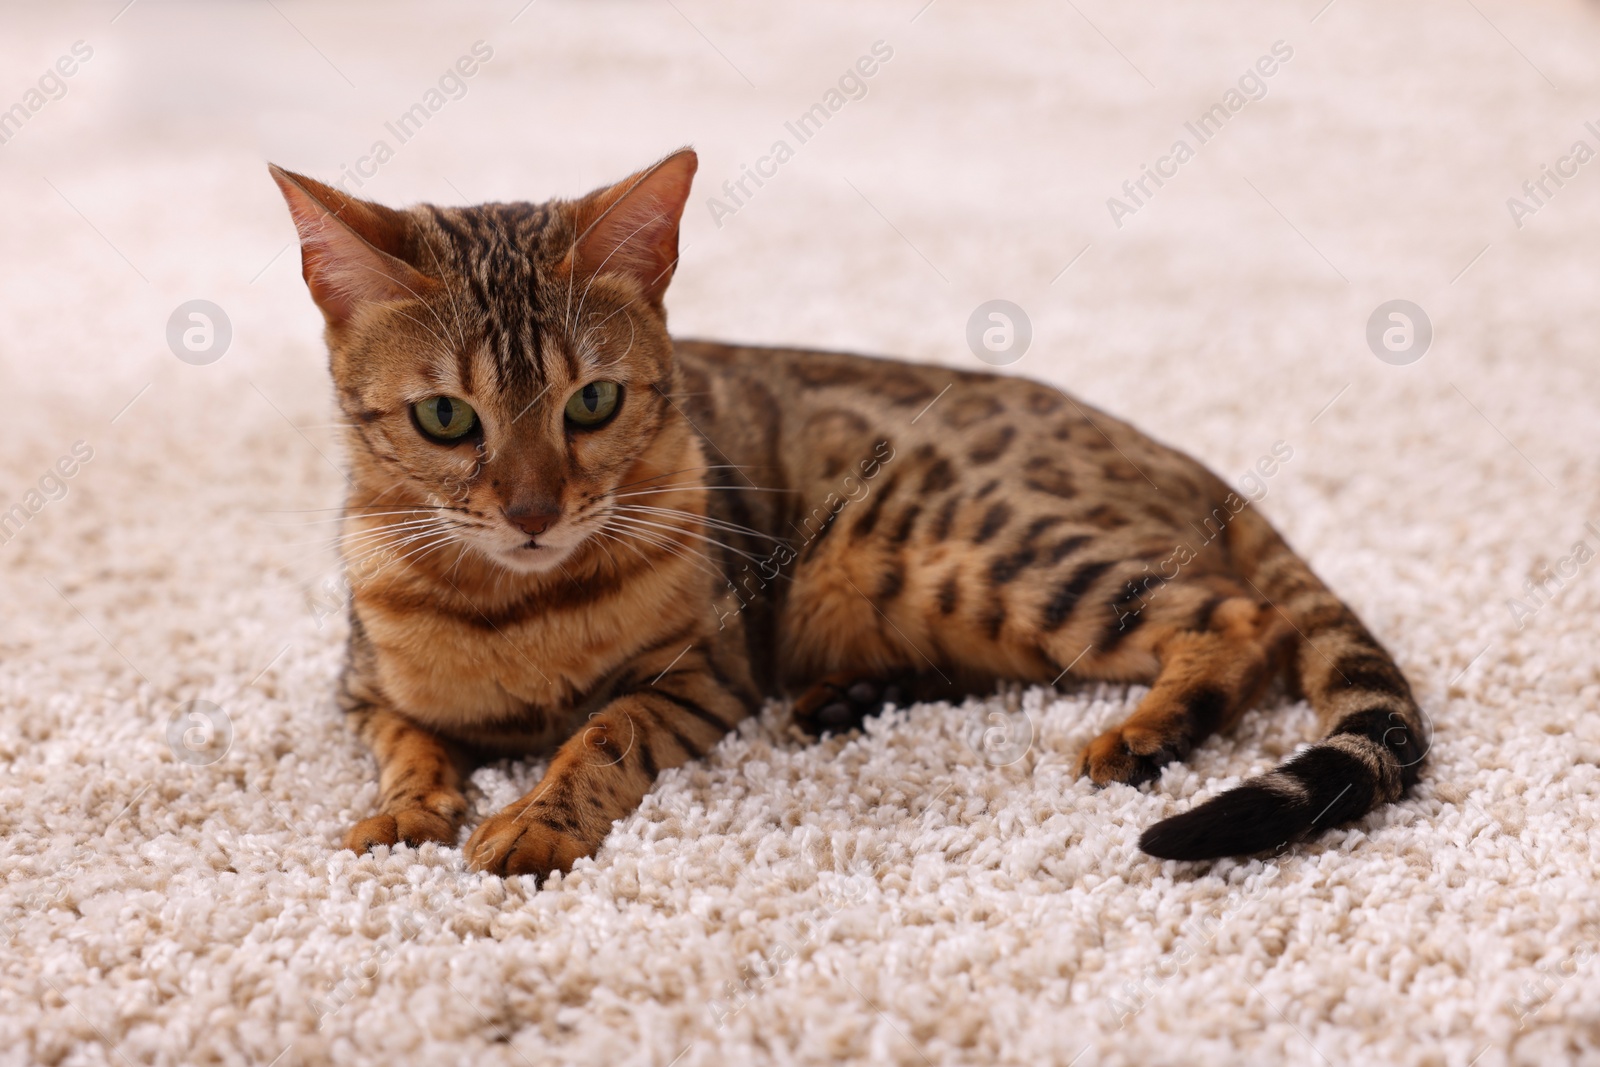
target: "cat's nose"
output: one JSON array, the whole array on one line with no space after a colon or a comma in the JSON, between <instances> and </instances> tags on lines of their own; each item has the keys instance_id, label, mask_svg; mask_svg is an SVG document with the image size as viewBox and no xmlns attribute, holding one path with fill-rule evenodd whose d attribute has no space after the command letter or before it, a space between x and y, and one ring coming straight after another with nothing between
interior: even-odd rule
<instances>
[{"instance_id":1,"label":"cat's nose","mask_svg":"<svg viewBox=\"0 0 1600 1067\"><path fill-rule=\"evenodd\" d=\"M504 509L504 515L515 527L532 537L544 534L556 521L560 516L559 508L550 504L525 504Z\"/></svg>"}]
</instances>

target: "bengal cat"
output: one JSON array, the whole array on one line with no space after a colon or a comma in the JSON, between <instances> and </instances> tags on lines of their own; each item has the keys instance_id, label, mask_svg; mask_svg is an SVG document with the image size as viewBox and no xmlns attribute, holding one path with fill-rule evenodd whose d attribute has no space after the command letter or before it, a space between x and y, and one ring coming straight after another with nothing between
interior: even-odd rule
<instances>
[{"instance_id":1,"label":"bengal cat","mask_svg":"<svg viewBox=\"0 0 1600 1067\"><path fill-rule=\"evenodd\" d=\"M457 841L464 815L463 776L475 760L503 753L554 753L538 787L473 831L464 852L473 869L543 876L596 853L614 822L633 812L660 772L703 755L766 697L792 693L795 720L813 733L850 728L885 702L972 692L1007 678L1048 685L1067 676L1151 685L1132 717L1086 746L1080 768L1095 784L1144 783L1211 733L1229 728L1285 664L1317 710L1324 738L1277 769L1145 831L1140 847L1159 858L1200 859L1268 850L1397 799L1418 774L1424 739L1413 693L1387 652L1256 511L1198 462L1049 387L1022 379L831 353L671 339L662 299L676 266L679 223L698 160L688 149L582 199L393 210L272 167L300 235L304 277L322 313L351 464L343 546L352 592L348 657L339 699L380 767L380 810L348 832L348 848Z\"/></svg>"}]
</instances>

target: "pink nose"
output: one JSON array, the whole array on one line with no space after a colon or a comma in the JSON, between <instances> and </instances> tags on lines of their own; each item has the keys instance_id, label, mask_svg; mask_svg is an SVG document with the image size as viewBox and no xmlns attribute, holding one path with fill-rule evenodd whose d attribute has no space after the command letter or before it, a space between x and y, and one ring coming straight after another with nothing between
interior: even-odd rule
<instances>
[{"instance_id":1,"label":"pink nose","mask_svg":"<svg viewBox=\"0 0 1600 1067\"><path fill-rule=\"evenodd\" d=\"M505 517L516 527L531 537L542 535L556 522L560 515L559 509L546 505L524 505L504 510Z\"/></svg>"}]
</instances>

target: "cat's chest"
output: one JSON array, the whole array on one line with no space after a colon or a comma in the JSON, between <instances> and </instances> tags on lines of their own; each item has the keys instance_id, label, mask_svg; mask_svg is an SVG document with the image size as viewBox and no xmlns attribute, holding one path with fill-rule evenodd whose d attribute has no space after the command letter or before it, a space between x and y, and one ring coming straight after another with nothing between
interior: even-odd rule
<instances>
[{"instance_id":1,"label":"cat's chest","mask_svg":"<svg viewBox=\"0 0 1600 1067\"><path fill-rule=\"evenodd\" d=\"M622 596L568 597L556 602L534 599L486 609L454 605L416 606L379 595L355 598L356 607L372 649L374 674L384 695L411 718L445 735L508 747L541 747L559 742L602 703L640 651L696 624L698 615L688 610L693 598L646 581Z\"/></svg>"}]
</instances>

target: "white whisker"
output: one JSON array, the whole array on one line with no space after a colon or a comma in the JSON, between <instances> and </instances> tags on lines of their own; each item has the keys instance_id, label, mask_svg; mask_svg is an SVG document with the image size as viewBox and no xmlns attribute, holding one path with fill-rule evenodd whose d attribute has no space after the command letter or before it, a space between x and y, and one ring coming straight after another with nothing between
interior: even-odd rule
<instances>
[{"instance_id":1,"label":"white whisker","mask_svg":"<svg viewBox=\"0 0 1600 1067\"><path fill-rule=\"evenodd\" d=\"M779 544L788 544L787 539L775 536L756 529L718 518L698 514L680 509L633 504L614 504L613 509L618 512L667 517L680 517L723 532L769 541Z\"/></svg>"},{"instance_id":2,"label":"white whisker","mask_svg":"<svg viewBox=\"0 0 1600 1067\"><path fill-rule=\"evenodd\" d=\"M611 522L645 526L694 538L708 544L717 546L733 554L755 563L764 562L762 558L704 534L681 527L640 518L636 516L613 515Z\"/></svg>"}]
</instances>

